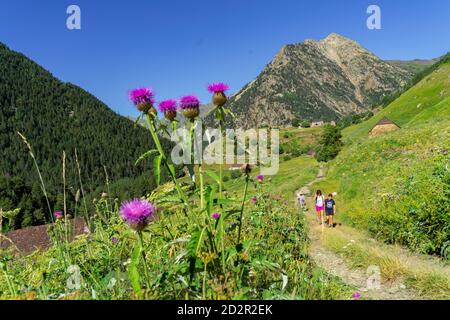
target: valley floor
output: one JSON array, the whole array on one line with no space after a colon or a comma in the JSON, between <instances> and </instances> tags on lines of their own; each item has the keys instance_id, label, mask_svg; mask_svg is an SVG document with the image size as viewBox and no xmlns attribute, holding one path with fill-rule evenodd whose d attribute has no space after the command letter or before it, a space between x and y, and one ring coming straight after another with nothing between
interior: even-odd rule
<instances>
[{"instance_id":1,"label":"valley floor","mask_svg":"<svg viewBox=\"0 0 450 320\"><path fill-rule=\"evenodd\" d=\"M312 185L325 177L325 170L321 169L316 180L303 187L301 192L311 195L308 199L308 210L305 214L309 225L309 237L310 241L309 254L313 261L330 274L336 276L349 286L354 288L361 294L361 299L394 300L450 299L449 281L450 277L450 267L441 260L430 256L414 254L408 250L396 245L388 245L377 241L362 231L339 223L339 215L336 216L337 224L336 228L331 229L317 223L313 196Z\"/></svg>"}]
</instances>

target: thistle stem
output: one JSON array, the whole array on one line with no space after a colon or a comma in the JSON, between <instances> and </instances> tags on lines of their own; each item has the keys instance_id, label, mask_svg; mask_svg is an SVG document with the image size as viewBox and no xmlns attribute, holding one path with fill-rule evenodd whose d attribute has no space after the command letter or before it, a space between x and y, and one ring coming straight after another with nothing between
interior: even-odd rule
<instances>
[{"instance_id":1,"label":"thistle stem","mask_svg":"<svg viewBox=\"0 0 450 320\"><path fill-rule=\"evenodd\" d=\"M200 204L201 210L204 210L205 208L204 189L204 184L203 171L201 163L199 166L200 185Z\"/></svg>"},{"instance_id":2,"label":"thistle stem","mask_svg":"<svg viewBox=\"0 0 450 320\"><path fill-rule=\"evenodd\" d=\"M141 253L143 261L144 268L144 272L146 279L147 284L147 288L150 288L150 280L148 272L148 266L146 258L144 249L144 245L143 236L141 231L136 232L138 233L139 242L141 249Z\"/></svg>"},{"instance_id":3,"label":"thistle stem","mask_svg":"<svg viewBox=\"0 0 450 320\"><path fill-rule=\"evenodd\" d=\"M169 164L166 156L163 149L158 136L156 132L156 129L154 120L150 115L146 114L146 118L149 128L149 130L159 153L162 158L164 165L169 173L174 183L180 198L185 206L187 207L190 212L191 208L188 202L187 198L181 188L177 179L174 171Z\"/></svg>"},{"instance_id":4,"label":"thistle stem","mask_svg":"<svg viewBox=\"0 0 450 320\"><path fill-rule=\"evenodd\" d=\"M220 198L222 198L223 192L223 141L224 131L223 120L220 120L219 123L220 138L219 141L220 145L220 149L221 155L220 153L221 159L219 165L219 192Z\"/></svg>"},{"instance_id":5,"label":"thistle stem","mask_svg":"<svg viewBox=\"0 0 450 320\"><path fill-rule=\"evenodd\" d=\"M250 179L249 175L247 173L246 177L246 181L244 193L243 199L241 207L240 217L239 222L239 226L238 239L237 244L240 244L241 238L242 225L243 215L245 204L246 199L248 191L248 187Z\"/></svg>"}]
</instances>

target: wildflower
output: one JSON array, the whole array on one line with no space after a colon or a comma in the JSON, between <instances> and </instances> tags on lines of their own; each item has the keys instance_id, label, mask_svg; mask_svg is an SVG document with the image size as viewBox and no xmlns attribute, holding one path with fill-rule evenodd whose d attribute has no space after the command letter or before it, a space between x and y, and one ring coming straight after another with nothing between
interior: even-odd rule
<instances>
[{"instance_id":1,"label":"wildflower","mask_svg":"<svg viewBox=\"0 0 450 320\"><path fill-rule=\"evenodd\" d=\"M357 300L361 298L361 293L359 292L355 292L354 294L353 292L352 298Z\"/></svg>"},{"instance_id":2,"label":"wildflower","mask_svg":"<svg viewBox=\"0 0 450 320\"><path fill-rule=\"evenodd\" d=\"M261 184L264 180L264 176L262 175L258 175L257 177L256 175L256 178Z\"/></svg>"},{"instance_id":3,"label":"wildflower","mask_svg":"<svg viewBox=\"0 0 450 320\"><path fill-rule=\"evenodd\" d=\"M195 96L191 95L192 96L185 96L180 99L180 106L183 111L183 115L187 118L190 119L194 119L199 116L200 112L199 107L200 107L200 103L199 99Z\"/></svg>"},{"instance_id":4,"label":"wildflower","mask_svg":"<svg viewBox=\"0 0 450 320\"><path fill-rule=\"evenodd\" d=\"M255 204L257 204L258 200L256 196L255 196L253 197L252 197L251 201Z\"/></svg>"},{"instance_id":5,"label":"wildflower","mask_svg":"<svg viewBox=\"0 0 450 320\"><path fill-rule=\"evenodd\" d=\"M54 212L54 214L55 218L59 220L63 219L63 212L59 211L58 211Z\"/></svg>"},{"instance_id":6,"label":"wildflower","mask_svg":"<svg viewBox=\"0 0 450 320\"><path fill-rule=\"evenodd\" d=\"M114 236L111 238L111 242L115 245L118 244L119 240L119 238Z\"/></svg>"},{"instance_id":7,"label":"wildflower","mask_svg":"<svg viewBox=\"0 0 450 320\"><path fill-rule=\"evenodd\" d=\"M217 213L213 213L212 216L212 217L214 220L218 220L221 216L221 214L216 212Z\"/></svg>"},{"instance_id":8,"label":"wildflower","mask_svg":"<svg viewBox=\"0 0 450 320\"><path fill-rule=\"evenodd\" d=\"M173 100L174 99L171 99L163 101L159 104L159 108L162 113L164 113L165 117L169 120L172 121L176 118L177 112L177 101Z\"/></svg>"},{"instance_id":9,"label":"wildflower","mask_svg":"<svg viewBox=\"0 0 450 320\"><path fill-rule=\"evenodd\" d=\"M150 202L146 200L135 199L128 202L123 203L120 209L120 214L123 220L129 224L131 228L137 231L141 231L147 226L150 221L150 218L155 214L156 210L154 206Z\"/></svg>"},{"instance_id":10,"label":"wildflower","mask_svg":"<svg viewBox=\"0 0 450 320\"><path fill-rule=\"evenodd\" d=\"M215 106L219 106L220 107L226 104L227 100L225 93L229 88L228 84L222 83L213 83L208 86L208 91L213 94L213 96L212 101Z\"/></svg>"},{"instance_id":11,"label":"wildflower","mask_svg":"<svg viewBox=\"0 0 450 320\"><path fill-rule=\"evenodd\" d=\"M223 83L213 83L209 85L208 86L208 91L211 93L218 93L222 92L222 93L228 90L229 90L229 86L227 84Z\"/></svg>"},{"instance_id":12,"label":"wildflower","mask_svg":"<svg viewBox=\"0 0 450 320\"><path fill-rule=\"evenodd\" d=\"M156 114L156 111L153 106L154 104L154 94L151 88L139 88L130 92L129 96L130 100L134 103L138 110L145 113L149 113Z\"/></svg>"}]
</instances>

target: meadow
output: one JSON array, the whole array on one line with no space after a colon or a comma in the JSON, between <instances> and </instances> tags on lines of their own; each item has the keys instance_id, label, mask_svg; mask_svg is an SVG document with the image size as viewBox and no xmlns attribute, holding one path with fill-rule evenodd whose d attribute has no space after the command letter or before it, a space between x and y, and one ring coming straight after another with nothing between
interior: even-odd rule
<instances>
[{"instance_id":1,"label":"meadow","mask_svg":"<svg viewBox=\"0 0 450 320\"><path fill-rule=\"evenodd\" d=\"M405 246L416 252L449 258L450 242L450 180L448 151L450 147L450 88L450 63L446 63L429 75L368 121L345 129L343 133L347 146L339 156L329 164L328 178L315 187L338 191L343 220L362 230L367 230L378 239L391 243L397 243ZM401 130L376 138L368 139L368 131L381 119L386 116L401 126Z\"/></svg>"},{"instance_id":2,"label":"meadow","mask_svg":"<svg viewBox=\"0 0 450 320\"><path fill-rule=\"evenodd\" d=\"M156 148L142 155L136 162L153 157L154 180L160 185L163 172L172 179L141 199L120 203L104 192L95 203L95 212L84 212L89 231L71 241L71 221L66 211L51 212L54 222L49 230L53 244L48 250L22 255L12 248L0 251L0 299L261 299L351 299L353 289L312 263L308 256L308 227L304 218L298 211L293 200L294 190L316 178L318 165L314 158L302 157L283 162L279 174L272 178L260 176L256 167L245 165L233 177L220 166L191 168L197 182L193 184L189 178L177 179L173 165L161 146L159 134L162 127L153 107L152 93L147 89L137 89L131 99L143 113ZM181 112L195 125L199 104L194 96L181 101ZM160 106L167 119L172 120L176 102L170 101ZM221 115L227 113L222 102L216 102L217 112ZM224 118L218 116L219 126Z\"/></svg>"},{"instance_id":3,"label":"meadow","mask_svg":"<svg viewBox=\"0 0 450 320\"><path fill-rule=\"evenodd\" d=\"M314 148L322 132L321 128L305 129L283 129L281 133L281 161L279 173L272 177L260 176L257 167L244 165L238 170L230 170L221 165L186 166L189 174L180 179L160 140L166 133L168 125L176 128L175 114L182 113L193 132L199 112L199 100L192 96L183 97L179 102L172 100L161 103L159 108L166 120L157 117L152 92L145 88L136 90L130 98L142 113L155 148L144 153L136 162L153 161L153 181L159 187L141 198L122 202L111 197L105 189L94 204L94 210L83 212L89 231L70 242L71 221L66 210L49 213L54 221L50 230L52 242L50 249L22 256L12 248L0 251L0 299L262 299L291 299L308 300L353 299L357 289L327 272L310 257L310 224L297 207L294 195L303 186L312 184L312 188L336 193L339 221L345 225L340 231L326 233L318 239L323 247L338 254L354 268L366 268L373 264L380 266L384 281L392 281L401 276L407 285L417 291L419 297L445 299L449 297L448 262L450 255L450 176L449 172L450 122L449 82L450 64L446 62L366 122L346 128L343 132L344 147L338 156L326 165L326 179L317 181L321 165L305 153ZM225 119L232 116L226 106L226 84L213 84L211 88L216 122L223 136ZM370 140L367 133L381 119L387 116L401 126L399 130ZM405 248L418 254L434 256L438 262L418 266L403 259ZM161 183L166 176L171 182ZM402 246L399 250L389 245ZM196 142L191 134L191 144Z\"/></svg>"}]
</instances>

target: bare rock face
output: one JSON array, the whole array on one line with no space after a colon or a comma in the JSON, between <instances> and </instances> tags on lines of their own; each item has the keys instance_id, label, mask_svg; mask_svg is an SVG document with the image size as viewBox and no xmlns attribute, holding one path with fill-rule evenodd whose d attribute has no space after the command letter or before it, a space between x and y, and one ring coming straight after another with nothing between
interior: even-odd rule
<instances>
[{"instance_id":1,"label":"bare rock face","mask_svg":"<svg viewBox=\"0 0 450 320\"><path fill-rule=\"evenodd\" d=\"M366 112L381 102L384 97L398 90L402 90L413 77L412 73L383 61L362 47L356 42L336 34L332 34L320 41L307 40L303 43L284 46L273 60L254 81L248 84L230 99L229 105L236 116L234 126L245 128L267 126L280 126L290 124L293 119L319 120L331 121L339 119L348 114Z\"/></svg>"}]
</instances>

